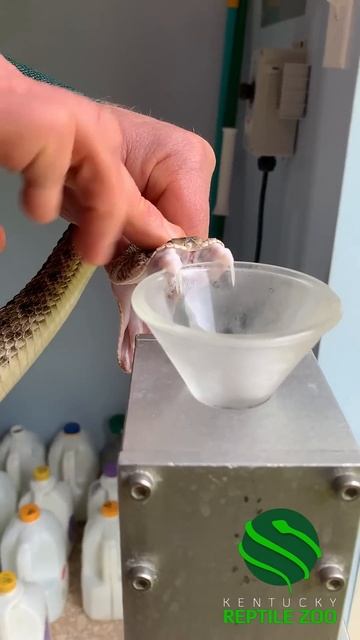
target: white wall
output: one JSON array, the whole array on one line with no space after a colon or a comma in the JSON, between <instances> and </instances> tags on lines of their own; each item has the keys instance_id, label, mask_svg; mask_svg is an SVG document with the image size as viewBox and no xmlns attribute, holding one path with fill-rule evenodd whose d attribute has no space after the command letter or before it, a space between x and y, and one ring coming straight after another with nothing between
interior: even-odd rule
<instances>
[{"instance_id":1,"label":"white wall","mask_svg":"<svg viewBox=\"0 0 360 640\"><path fill-rule=\"evenodd\" d=\"M0 6L0 50L16 59L42 71L89 95L115 101L194 129L212 141L214 134L223 44L225 4L222 0L183 0L174 4L164 0L55 0L13 0ZM115 351L118 326L117 314L104 274L99 269L69 321L37 363L0 406L0 431L14 422L21 422L49 438L61 424L68 420L77 420L91 429L100 445L104 420L115 411L126 410L129 379L117 369ZM9 243L7 252L0 257L0 304L2 304L32 276L46 257L62 231L62 223L42 228L33 226L20 214L17 205L17 179L0 172L0 215L8 233Z\"/></svg>"},{"instance_id":2,"label":"white wall","mask_svg":"<svg viewBox=\"0 0 360 640\"><path fill-rule=\"evenodd\" d=\"M266 210L263 261L300 269L326 280L329 272L347 145L360 48L360 6L356 1L353 36L348 69L343 71L323 69L322 65L328 10L328 3L324 0L308 0L306 16L262 29L260 25L261 0L254 0L251 4L251 14L246 43L246 56L243 76L247 79L252 51L260 47L287 47L300 40L306 40L312 72L307 118L300 125L297 153L292 160L281 160L275 173L270 176ZM234 185L232 197L232 215L227 224L226 239L237 255L243 259L253 259L257 219L257 210L261 176L257 170L256 160L244 152L240 141L237 150ZM239 115L239 126L242 131L243 107Z\"/></svg>"},{"instance_id":3,"label":"white wall","mask_svg":"<svg viewBox=\"0 0 360 640\"><path fill-rule=\"evenodd\" d=\"M344 317L338 328L322 341L320 353L320 363L351 426L360 442L360 217L359 213L360 189L360 75L358 76L344 176L333 258L330 276L330 284L342 299Z\"/></svg>"}]
</instances>

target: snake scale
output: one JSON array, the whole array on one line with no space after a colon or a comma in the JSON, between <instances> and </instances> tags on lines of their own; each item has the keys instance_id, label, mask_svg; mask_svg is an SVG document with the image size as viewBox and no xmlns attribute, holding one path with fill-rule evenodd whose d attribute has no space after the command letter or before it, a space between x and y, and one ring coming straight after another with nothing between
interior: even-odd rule
<instances>
[{"instance_id":1,"label":"snake scale","mask_svg":"<svg viewBox=\"0 0 360 640\"><path fill-rule=\"evenodd\" d=\"M56 334L71 312L92 275L95 268L81 262L73 249L71 239L71 229L69 227L37 275L10 301L0 309L0 400L2 400L33 363Z\"/></svg>"}]
</instances>

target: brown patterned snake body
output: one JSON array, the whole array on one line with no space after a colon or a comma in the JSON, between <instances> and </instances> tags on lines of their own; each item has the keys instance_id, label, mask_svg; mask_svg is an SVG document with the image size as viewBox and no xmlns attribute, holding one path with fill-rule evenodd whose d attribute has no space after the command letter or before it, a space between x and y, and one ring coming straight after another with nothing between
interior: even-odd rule
<instances>
[{"instance_id":1,"label":"brown patterned snake body","mask_svg":"<svg viewBox=\"0 0 360 640\"><path fill-rule=\"evenodd\" d=\"M74 251L71 236L73 230L69 227L41 269L19 294L0 309L0 401L8 394L55 336L74 308L95 270L92 266L84 264ZM111 263L107 268L120 312L119 363L128 373L131 369L136 334L146 332L147 328L137 318L131 308L131 294L138 282L149 273L164 268L176 271L183 263L220 259L229 263L232 259L231 254L220 241L212 239L185 238L171 241L155 251L145 252L131 245L122 255Z\"/></svg>"}]
</instances>

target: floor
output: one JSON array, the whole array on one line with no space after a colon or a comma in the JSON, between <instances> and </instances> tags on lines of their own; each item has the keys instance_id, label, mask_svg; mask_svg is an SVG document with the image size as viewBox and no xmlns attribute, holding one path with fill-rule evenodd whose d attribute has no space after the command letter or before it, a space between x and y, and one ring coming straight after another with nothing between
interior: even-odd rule
<instances>
[{"instance_id":1,"label":"floor","mask_svg":"<svg viewBox=\"0 0 360 640\"><path fill-rule=\"evenodd\" d=\"M95 622L90 620L82 610L81 601L80 574L81 560L81 545L79 541L74 548L70 558L70 584L69 595L64 614L62 618L52 625L52 640L104 640L104 638L113 638L117 640L123 640L123 622Z\"/></svg>"}]
</instances>

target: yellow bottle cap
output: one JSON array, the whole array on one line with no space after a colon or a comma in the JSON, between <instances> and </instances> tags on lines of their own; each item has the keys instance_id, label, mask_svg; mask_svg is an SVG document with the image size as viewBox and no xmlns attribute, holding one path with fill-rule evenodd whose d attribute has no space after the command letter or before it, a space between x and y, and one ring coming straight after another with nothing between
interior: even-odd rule
<instances>
[{"instance_id":1,"label":"yellow bottle cap","mask_svg":"<svg viewBox=\"0 0 360 640\"><path fill-rule=\"evenodd\" d=\"M12 572L0 572L0 595L6 594L12 591L16 588L17 582L16 575Z\"/></svg>"},{"instance_id":2,"label":"yellow bottle cap","mask_svg":"<svg viewBox=\"0 0 360 640\"><path fill-rule=\"evenodd\" d=\"M40 466L36 467L33 471L33 479L37 481L45 481L49 479L51 475L51 474L49 466L45 465L44 466Z\"/></svg>"},{"instance_id":3,"label":"yellow bottle cap","mask_svg":"<svg viewBox=\"0 0 360 640\"><path fill-rule=\"evenodd\" d=\"M118 516L119 512L119 505L117 501L106 501L101 508L101 515L107 518L112 518Z\"/></svg>"},{"instance_id":4,"label":"yellow bottle cap","mask_svg":"<svg viewBox=\"0 0 360 640\"><path fill-rule=\"evenodd\" d=\"M30 503L25 505L19 509L18 515L20 520L25 523L32 523L36 521L40 518L41 513L39 508L36 504Z\"/></svg>"}]
</instances>

